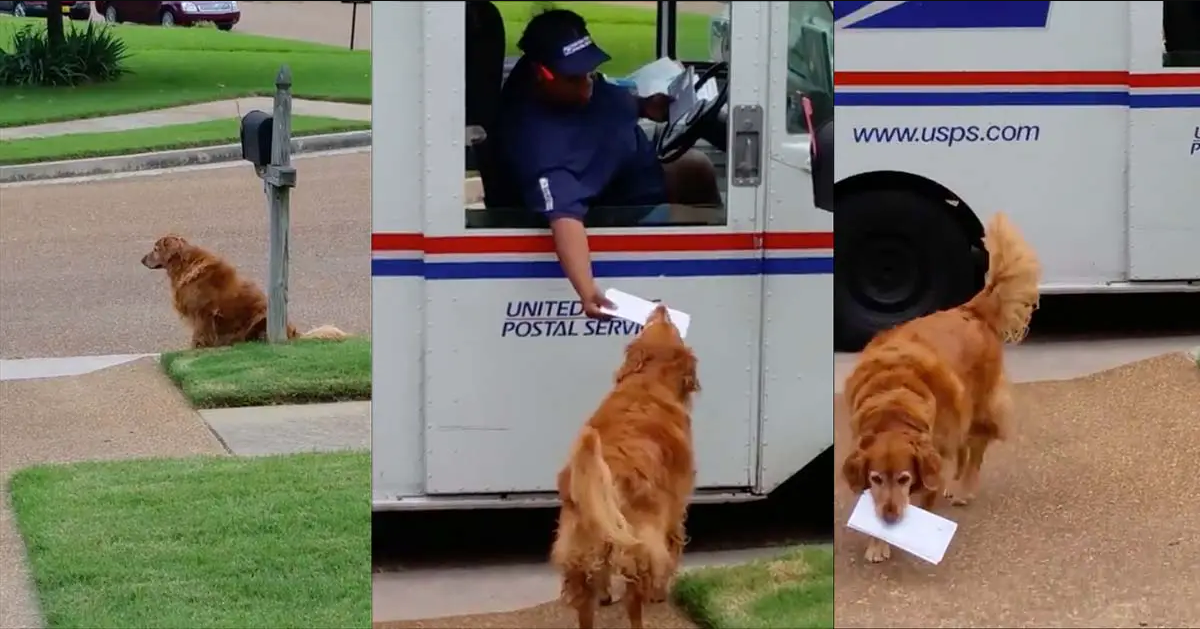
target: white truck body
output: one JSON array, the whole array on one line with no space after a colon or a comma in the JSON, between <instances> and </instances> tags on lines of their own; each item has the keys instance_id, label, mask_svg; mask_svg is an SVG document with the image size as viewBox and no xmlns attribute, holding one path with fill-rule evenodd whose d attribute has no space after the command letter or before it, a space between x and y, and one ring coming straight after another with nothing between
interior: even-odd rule
<instances>
[{"instance_id":1,"label":"white truck body","mask_svg":"<svg viewBox=\"0 0 1200 629\"><path fill-rule=\"evenodd\" d=\"M373 289L373 506L377 510L536 506L554 504L556 475L578 430L609 389L624 348L640 327L623 321L600 322L583 319L573 291L561 273L546 229L470 229L464 226L464 2L389 2L374 4L373 31L380 34L373 46L372 265ZM700 500L732 501L762 497L832 446L832 216L814 206L809 135L786 127L787 36L789 2L734 2L730 110L740 107L762 110L760 182L737 185L722 171L728 217L724 226L596 229L590 233L594 270L600 285L663 301L693 316L688 341L699 357L702 387L693 416Z\"/></svg>"},{"instance_id":2,"label":"white truck body","mask_svg":"<svg viewBox=\"0 0 1200 629\"><path fill-rule=\"evenodd\" d=\"M836 112L838 127L837 198L875 186L911 186L945 198L947 210L978 226L1000 209L1012 217L1041 256L1044 269L1043 293L1084 293L1106 291L1200 291L1200 67L1164 67L1163 2L944 1L940 2L836 2Z\"/></svg>"}]
</instances>

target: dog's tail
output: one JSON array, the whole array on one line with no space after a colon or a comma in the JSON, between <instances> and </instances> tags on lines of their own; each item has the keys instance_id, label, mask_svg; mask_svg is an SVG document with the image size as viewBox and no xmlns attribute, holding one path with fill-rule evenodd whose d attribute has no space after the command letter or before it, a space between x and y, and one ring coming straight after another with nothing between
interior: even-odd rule
<instances>
[{"instance_id":1,"label":"dog's tail","mask_svg":"<svg viewBox=\"0 0 1200 629\"><path fill-rule=\"evenodd\" d=\"M608 542L615 546L627 549L640 544L631 526L621 510L620 497L610 469L603 456L599 433L589 426L585 426L570 462L569 496L578 506L582 519Z\"/></svg>"},{"instance_id":2,"label":"dog's tail","mask_svg":"<svg viewBox=\"0 0 1200 629\"><path fill-rule=\"evenodd\" d=\"M983 289L965 305L965 309L972 311L993 329L1001 340L1011 343L1018 343L1026 336L1033 311L1037 308L1039 299L1038 288L1041 276L1041 270L1037 255L1004 213L996 213L989 222L985 231L984 244L989 256L989 265Z\"/></svg>"},{"instance_id":3,"label":"dog's tail","mask_svg":"<svg viewBox=\"0 0 1200 629\"><path fill-rule=\"evenodd\" d=\"M332 325L323 325L308 331L302 334L297 338L306 339L337 340L343 340L349 337L345 332Z\"/></svg>"}]
</instances>

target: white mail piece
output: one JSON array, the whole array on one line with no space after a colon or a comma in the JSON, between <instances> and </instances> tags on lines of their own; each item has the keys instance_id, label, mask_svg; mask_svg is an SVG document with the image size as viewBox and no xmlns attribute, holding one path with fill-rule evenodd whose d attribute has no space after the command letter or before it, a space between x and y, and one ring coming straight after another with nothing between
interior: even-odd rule
<instances>
[{"instance_id":1,"label":"white mail piece","mask_svg":"<svg viewBox=\"0 0 1200 629\"><path fill-rule=\"evenodd\" d=\"M659 304L624 292L619 290L610 288L606 290L605 296L616 308L601 308L602 312L638 324L645 324L654 310ZM671 321L679 332L681 338L685 338L690 324L690 315L678 310L668 308L668 314Z\"/></svg>"},{"instance_id":2,"label":"white mail piece","mask_svg":"<svg viewBox=\"0 0 1200 629\"><path fill-rule=\"evenodd\" d=\"M850 528L888 543L933 564L940 564L957 528L957 523L910 504L905 510L902 519L894 524L888 524L878 517L873 499L868 491L862 494L849 518L847 524Z\"/></svg>"}]
</instances>

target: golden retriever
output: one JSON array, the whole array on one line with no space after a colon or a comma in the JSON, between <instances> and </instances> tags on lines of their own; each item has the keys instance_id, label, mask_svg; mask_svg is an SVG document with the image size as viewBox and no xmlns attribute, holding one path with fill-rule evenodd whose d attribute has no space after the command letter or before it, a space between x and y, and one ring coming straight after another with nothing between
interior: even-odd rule
<instances>
[{"instance_id":1,"label":"golden retriever","mask_svg":"<svg viewBox=\"0 0 1200 629\"><path fill-rule=\"evenodd\" d=\"M181 236L170 234L158 239L150 252L143 256L141 263L149 269L165 269L170 282L174 309L192 329L191 348L220 347L248 341L267 340L267 298L254 282L241 278L233 266L215 254L191 243ZM302 335L289 323L287 327L288 338L317 338L331 340L345 339L347 335L334 326L321 326Z\"/></svg>"},{"instance_id":2,"label":"golden retriever","mask_svg":"<svg viewBox=\"0 0 1200 629\"><path fill-rule=\"evenodd\" d=\"M624 600L632 629L642 628L643 603L664 601L685 542L684 520L694 484L694 459L690 417L692 396L700 390L696 357L683 341L663 305L656 308L638 337L627 346L623 364L615 375L615 385L582 430L571 449L567 465L558 473L557 486L562 505L550 560L561 571L563 600L576 610L580 629L592 628L597 604L611 602L610 577L614 572L626 580Z\"/></svg>"},{"instance_id":3,"label":"golden retriever","mask_svg":"<svg viewBox=\"0 0 1200 629\"><path fill-rule=\"evenodd\" d=\"M978 485L980 468L989 443L1005 438L1011 401L1003 366L1003 343L1023 340L1039 298L1040 265L1036 255L1005 214L997 213L985 228L984 244L989 256L989 267L982 290L965 304L907 322L876 336L866 347L846 383L845 396L850 408L855 447L843 462L842 476L855 492L870 491L880 518L889 523L899 521L911 501L931 509L940 491L956 505L964 505L974 498ZM864 557L871 562L881 562L891 556L889 544L871 537ZM956 467L952 484L942 482L943 461L952 461Z\"/></svg>"}]
</instances>

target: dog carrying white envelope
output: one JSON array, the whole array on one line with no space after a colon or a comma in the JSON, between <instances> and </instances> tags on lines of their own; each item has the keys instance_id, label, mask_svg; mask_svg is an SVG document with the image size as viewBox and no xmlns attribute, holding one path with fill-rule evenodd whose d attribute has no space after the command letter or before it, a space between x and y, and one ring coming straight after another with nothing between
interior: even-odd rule
<instances>
[{"instance_id":1,"label":"dog carrying white envelope","mask_svg":"<svg viewBox=\"0 0 1200 629\"><path fill-rule=\"evenodd\" d=\"M606 289L605 296L616 307L612 309L605 308L601 310L607 314L639 324L645 324L658 304L615 289ZM686 338L690 322L690 315L677 310L668 308L669 319L678 331L681 338Z\"/></svg>"},{"instance_id":2,"label":"dog carrying white envelope","mask_svg":"<svg viewBox=\"0 0 1200 629\"><path fill-rule=\"evenodd\" d=\"M899 522L890 525L884 522L878 517L874 502L869 492L864 492L858 501L847 523L850 528L879 539L914 555L932 564L940 564L957 528L957 523L912 505L906 507L902 518Z\"/></svg>"}]
</instances>

